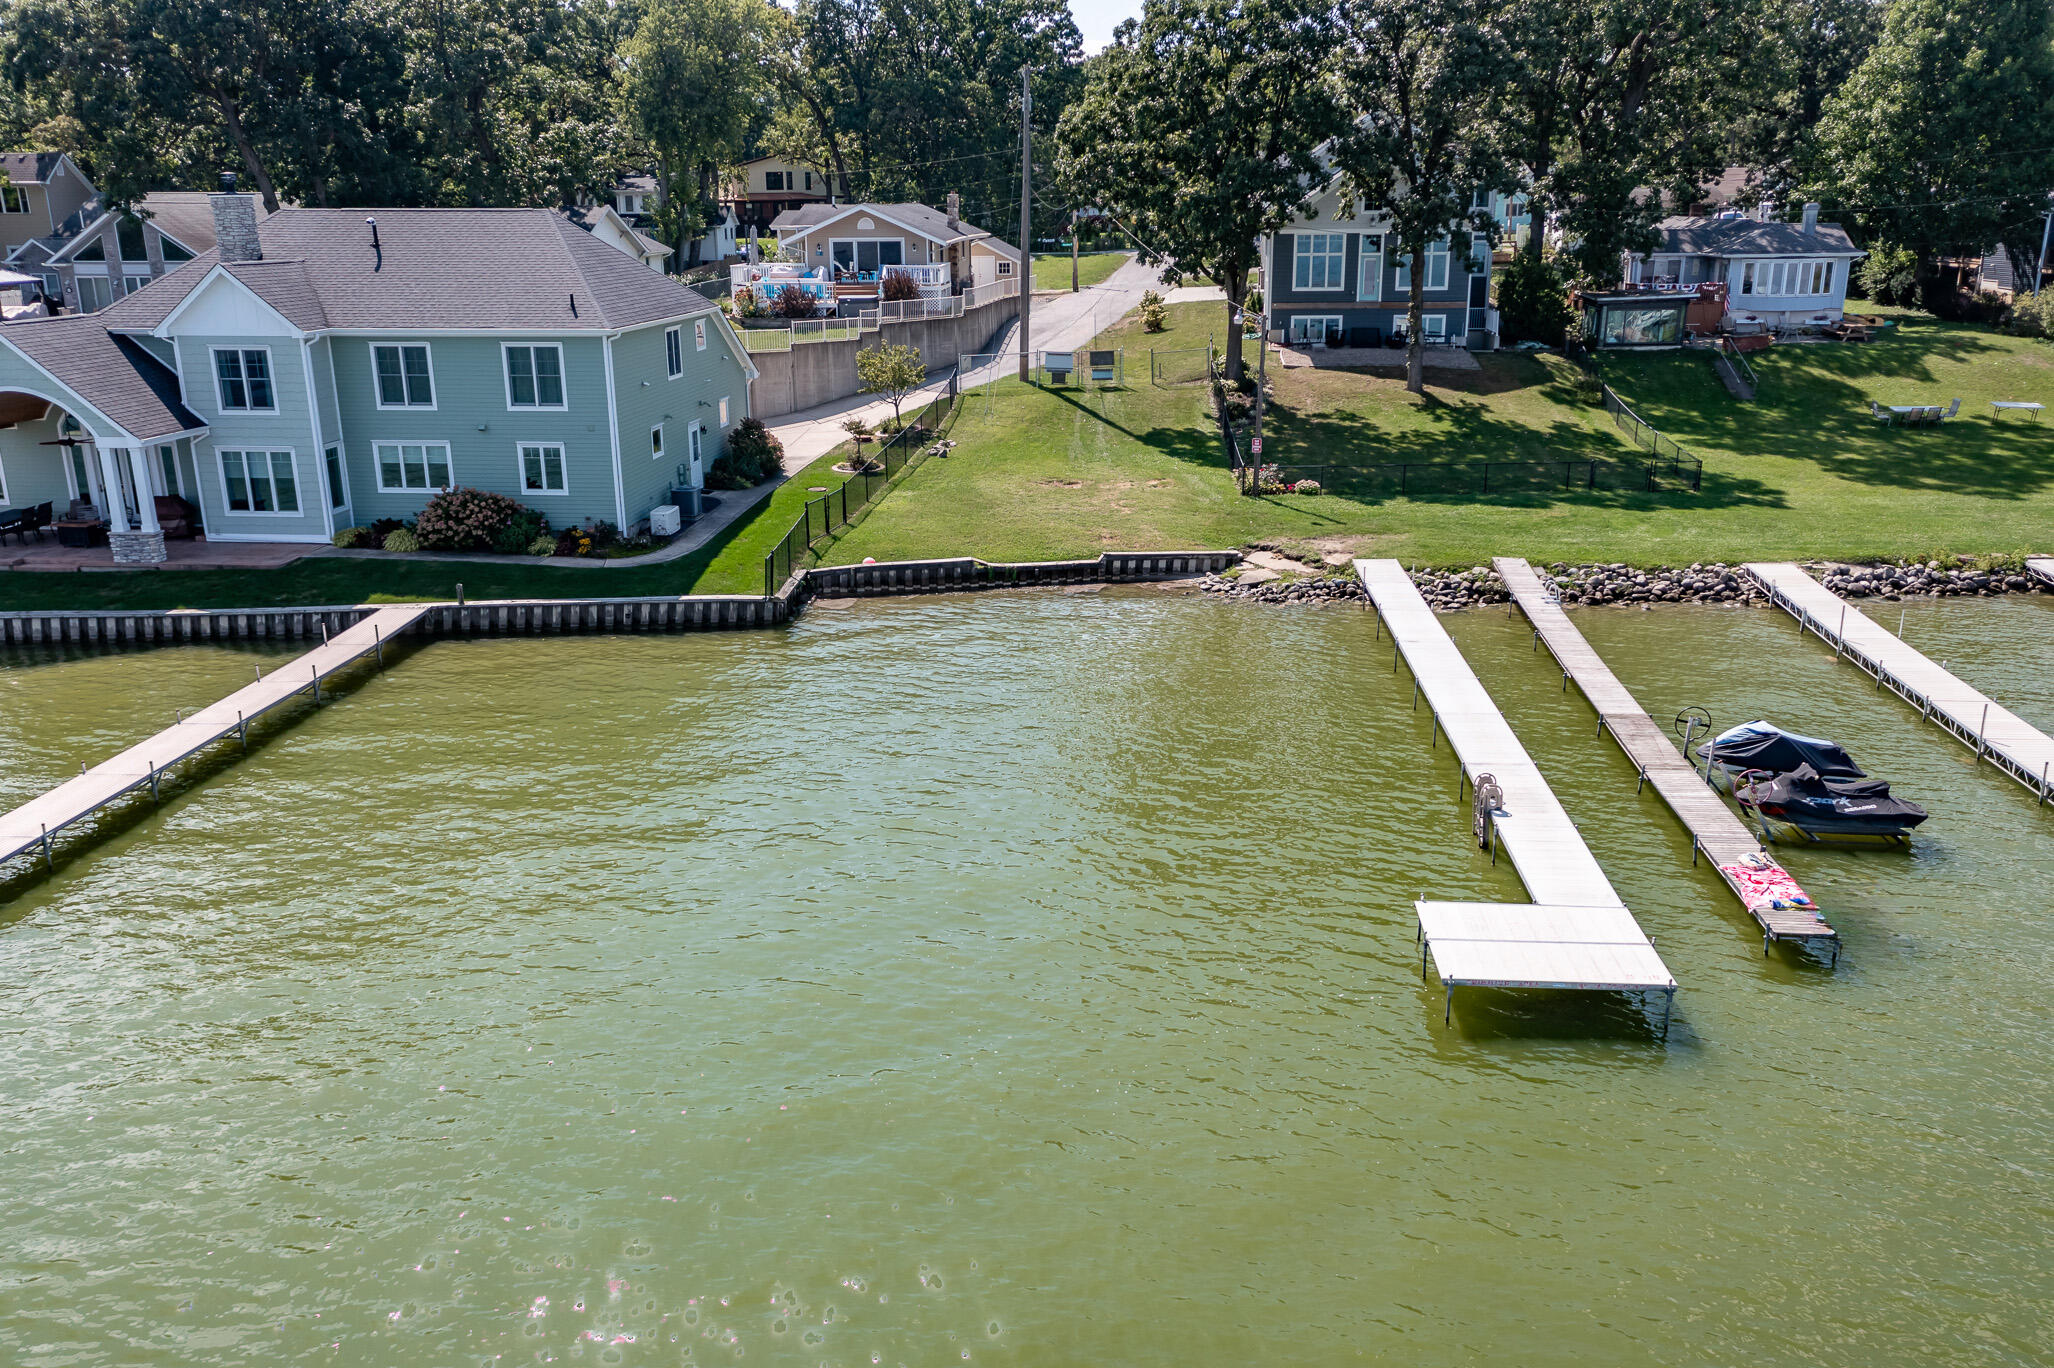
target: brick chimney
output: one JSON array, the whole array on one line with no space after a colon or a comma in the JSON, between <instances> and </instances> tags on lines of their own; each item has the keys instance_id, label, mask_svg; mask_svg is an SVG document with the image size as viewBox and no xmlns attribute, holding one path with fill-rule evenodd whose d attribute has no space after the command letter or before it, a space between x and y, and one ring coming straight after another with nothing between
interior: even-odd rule
<instances>
[{"instance_id":1,"label":"brick chimney","mask_svg":"<svg viewBox=\"0 0 2054 1368\"><path fill-rule=\"evenodd\" d=\"M1803 205L1802 227L1805 234L1810 235L1817 233L1819 206L1817 202L1808 202Z\"/></svg>"},{"instance_id":2,"label":"brick chimney","mask_svg":"<svg viewBox=\"0 0 2054 1368\"><path fill-rule=\"evenodd\" d=\"M237 177L232 171L221 175L221 191L208 196L216 228L219 259L224 263L262 260L262 253L257 228L256 197L237 192Z\"/></svg>"},{"instance_id":3,"label":"brick chimney","mask_svg":"<svg viewBox=\"0 0 2054 1368\"><path fill-rule=\"evenodd\" d=\"M960 217L960 195L953 190L947 193L946 203L947 225L952 230L960 230L961 226Z\"/></svg>"}]
</instances>

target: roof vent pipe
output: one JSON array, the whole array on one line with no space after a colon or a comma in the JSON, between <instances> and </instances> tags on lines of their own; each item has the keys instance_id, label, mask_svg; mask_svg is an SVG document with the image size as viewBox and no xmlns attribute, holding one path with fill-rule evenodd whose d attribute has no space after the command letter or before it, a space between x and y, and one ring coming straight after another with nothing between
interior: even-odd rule
<instances>
[{"instance_id":1,"label":"roof vent pipe","mask_svg":"<svg viewBox=\"0 0 2054 1368\"><path fill-rule=\"evenodd\" d=\"M382 250L378 229L377 219L373 216L367 216L365 221L371 231L371 243L375 249Z\"/></svg>"}]
</instances>

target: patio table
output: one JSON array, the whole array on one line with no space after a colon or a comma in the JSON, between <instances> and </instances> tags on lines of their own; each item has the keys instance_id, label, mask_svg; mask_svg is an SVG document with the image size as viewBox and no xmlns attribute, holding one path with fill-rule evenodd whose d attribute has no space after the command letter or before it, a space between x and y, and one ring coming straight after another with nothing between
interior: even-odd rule
<instances>
[{"instance_id":1,"label":"patio table","mask_svg":"<svg viewBox=\"0 0 2054 1368\"><path fill-rule=\"evenodd\" d=\"M2000 416L2005 410L2029 411L2036 423L2044 406L2037 402L1991 401L1993 411L1993 418ZM0 521L4 521L4 514L0 514Z\"/></svg>"}]
</instances>

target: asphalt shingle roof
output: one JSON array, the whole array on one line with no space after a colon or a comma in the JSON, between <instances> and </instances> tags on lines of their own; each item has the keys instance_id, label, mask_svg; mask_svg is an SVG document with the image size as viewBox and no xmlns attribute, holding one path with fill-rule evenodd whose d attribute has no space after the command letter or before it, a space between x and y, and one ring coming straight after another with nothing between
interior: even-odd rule
<instances>
[{"instance_id":1,"label":"asphalt shingle roof","mask_svg":"<svg viewBox=\"0 0 2054 1368\"><path fill-rule=\"evenodd\" d=\"M812 228L849 213L868 209L927 237L943 244L966 239L990 239L987 245L1017 257L1017 251L985 230L961 220L952 229L945 212L918 202L845 204L831 205L823 202L790 208L778 214L770 226L775 231Z\"/></svg>"},{"instance_id":2,"label":"asphalt shingle roof","mask_svg":"<svg viewBox=\"0 0 2054 1368\"><path fill-rule=\"evenodd\" d=\"M229 272L300 327L349 329L614 330L712 309L707 298L594 238L562 215L547 209L412 209L344 210L285 208L259 222L262 263L229 263ZM110 330L147 331L156 327L218 263L218 251L213 249L96 315ZM367 216L377 220L379 246L374 248Z\"/></svg>"},{"instance_id":3,"label":"asphalt shingle roof","mask_svg":"<svg viewBox=\"0 0 2054 1368\"><path fill-rule=\"evenodd\" d=\"M206 425L181 404L177 377L136 341L107 333L96 314L20 320L0 325L0 342L10 344L65 384L134 437L148 441Z\"/></svg>"},{"instance_id":4,"label":"asphalt shingle roof","mask_svg":"<svg viewBox=\"0 0 2054 1368\"><path fill-rule=\"evenodd\" d=\"M14 184L45 184L63 155L57 152L42 151L38 152L0 152L0 168Z\"/></svg>"},{"instance_id":5,"label":"asphalt shingle roof","mask_svg":"<svg viewBox=\"0 0 2054 1368\"><path fill-rule=\"evenodd\" d=\"M1657 226L1663 238L1657 252L1723 256L1763 256L1860 253L1845 230L1837 224L1819 223L1814 232L1806 233L1801 223L1760 221L1743 217L1677 217L1664 218Z\"/></svg>"}]
</instances>

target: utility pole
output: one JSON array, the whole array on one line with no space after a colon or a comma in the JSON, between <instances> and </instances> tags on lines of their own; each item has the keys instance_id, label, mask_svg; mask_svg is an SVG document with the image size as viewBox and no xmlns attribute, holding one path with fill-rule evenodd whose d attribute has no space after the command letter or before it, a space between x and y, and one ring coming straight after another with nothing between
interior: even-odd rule
<instances>
[{"instance_id":1,"label":"utility pole","mask_svg":"<svg viewBox=\"0 0 2054 1368\"><path fill-rule=\"evenodd\" d=\"M1024 382L1031 381L1031 313L1033 257L1031 247L1031 92L1029 86L1029 68L1023 64L1020 72L1021 86L1021 164L1019 306L1018 310L1020 349L1018 376Z\"/></svg>"},{"instance_id":2,"label":"utility pole","mask_svg":"<svg viewBox=\"0 0 2054 1368\"><path fill-rule=\"evenodd\" d=\"M1079 232L1078 211L1073 210L1071 217L1072 257L1072 293L1079 293L1079 257L1078 238Z\"/></svg>"}]
</instances>

